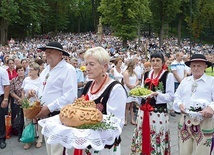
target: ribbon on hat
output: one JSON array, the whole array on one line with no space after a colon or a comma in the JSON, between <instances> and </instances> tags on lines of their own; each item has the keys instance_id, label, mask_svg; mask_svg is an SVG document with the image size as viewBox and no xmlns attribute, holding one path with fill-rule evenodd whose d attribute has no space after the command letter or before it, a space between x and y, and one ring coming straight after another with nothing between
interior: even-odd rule
<instances>
[{"instance_id":1,"label":"ribbon on hat","mask_svg":"<svg viewBox=\"0 0 214 155\"><path fill-rule=\"evenodd\" d=\"M147 98L146 103L141 106L140 109L145 112L144 113L142 124L142 154L150 155L151 149L151 144L150 129L150 112L154 110L154 108L149 104L150 100L150 98Z\"/></svg>"}]
</instances>

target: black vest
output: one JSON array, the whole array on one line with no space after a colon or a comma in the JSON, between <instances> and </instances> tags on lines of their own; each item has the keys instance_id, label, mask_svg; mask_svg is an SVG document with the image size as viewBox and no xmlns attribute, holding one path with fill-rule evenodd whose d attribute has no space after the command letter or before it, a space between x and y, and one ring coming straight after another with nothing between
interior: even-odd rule
<instances>
[{"instance_id":1,"label":"black vest","mask_svg":"<svg viewBox=\"0 0 214 155\"><path fill-rule=\"evenodd\" d=\"M106 108L106 104L107 102L112 89L116 84L121 84L121 83L117 81L113 81L104 91L98 98L94 100L95 104L100 104L100 102L103 106L103 111L100 111L104 114L107 114ZM119 135L119 138L116 138L114 143L111 145L105 145L105 148L111 149L114 146L118 146L121 142L121 138ZM88 81L84 88L82 95L86 95L93 81L89 81L89 83ZM88 146L88 149L92 148L90 147L92 146Z\"/></svg>"},{"instance_id":2,"label":"black vest","mask_svg":"<svg viewBox=\"0 0 214 155\"><path fill-rule=\"evenodd\" d=\"M158 113L156 112L163 113L161 112L167 113L167 103L156 104L156 101L154 97L152 99L151 97L150 104L154 109L153 113L154 112L155 112ZM166 83L168 72L169 71L165 71L159 80L159 82L162 82L163 83L164 89L162 93L165 93L166 91ZM146 78L148 78L149 72L146 72L144 75L144 80L145 82ZM154 91L155 91L155 87L153 85L151 90ZM142 99L142 104L144 104L145 103L145 99ZM144 87L149 87L149 83L148 83L144 85L146 86Z\"/></svg>"},{"instance_id":3,"label":"black vest","mask_svg":"<svg viewBox=\"0 0 214 155\"><path fill-rule=\"evenodd\" d=\"M106 104L107 102L112 89L116 84L120 84L121 83L117 81L113 81L104 91L98 98L94 100L95 104L99 104L100 103L102 104L104 109L102 110L104 111L100 111L104 114L107 114L106 108ZM86 95L92 83L92 81L90 81L85 85L82 95Z\"/></svg>"}]
</instances>

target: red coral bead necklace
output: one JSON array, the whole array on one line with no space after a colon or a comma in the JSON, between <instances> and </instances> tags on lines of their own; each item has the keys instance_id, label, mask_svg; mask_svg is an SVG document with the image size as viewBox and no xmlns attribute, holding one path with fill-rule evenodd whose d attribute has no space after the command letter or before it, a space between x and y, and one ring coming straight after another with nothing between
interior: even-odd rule
<instances>
[{"instance_id":1,"label":"red coral bead necklace","mask_svg":"<svg viewBox=\"0 0 214 155\"><path fill-rule=\"evenodd\" d=\"M93 82L91 88L90 87L90 92L92 95L95 94L100 91L100 90L106 81L107 79L107 75L105 75L105 77L102 83L98 89L96 91L92 92L93 87L95 83L96 82Z\"/></svg>"}]
</instances>

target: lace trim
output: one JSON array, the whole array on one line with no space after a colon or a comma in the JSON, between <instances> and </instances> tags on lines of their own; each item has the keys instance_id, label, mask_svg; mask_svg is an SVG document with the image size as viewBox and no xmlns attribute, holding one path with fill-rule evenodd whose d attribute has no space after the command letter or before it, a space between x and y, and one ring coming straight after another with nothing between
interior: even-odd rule
<instances>
[{"instance_id":1,"label":"lace trim","mask_svg":"<svg viewBox=\"0 0 214 155\"><path fill-rule=\"evenodd\" d=\"M73 147L79 149L84 149L88 147L89 145L96 150L100 150L104 149L105 145L111 145L114 143L115 139L119 137L119 136L122 132L122 128L120 127L121 121L121 120L115 117L111 117L109 121L111 122L112 126L116 127L113 131L113 129L109 129L104 131L96 131L89 129L78 129L62 125L59 118L59 115L57 115L52 117L40 120L39 123L43 128L42 130L42 134L48 138L47 141L48 144L54 144L58 143L69 149ZM109 116L104 115L104 119Z\"/></svg>"}]
</instances>

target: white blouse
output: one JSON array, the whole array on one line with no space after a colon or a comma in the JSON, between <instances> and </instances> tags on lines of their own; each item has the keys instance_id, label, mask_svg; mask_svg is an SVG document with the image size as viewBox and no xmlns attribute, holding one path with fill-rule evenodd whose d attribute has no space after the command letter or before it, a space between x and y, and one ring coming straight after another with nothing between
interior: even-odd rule
<instances>
[{"instance_id":1,"label":"white blouse","mask_svg":"<svg viewBox=\"0 0 214 155\"><path fill-rule=\"evenodd\" d=\"M112 89L108 100L106 105L107 105L106 109L107 113L107 115L113 114L116 117L121 119L123 123L125 115L125 113L126 101L127 97L125 89L120 84L116 84ZM96 94L91 94L90 91L90 87L88 92L89 100L94 100L100 97L100 96L104 91L114 80L112 78L111 81L106 85L102 91Z\"/></svg>"},{"instance_id":2,"label":"white blouse","mask_svg":"<svg viewBox=\"0 0 214 155\"><path fill-rule=\"evenodd\" d=\"M113 74L115 80L119 81L120 82L121 82L123 77L122 72L123 71L120 72L119 73L115 67L113 68L114 72L114 76Z\"/></svg>"}]
</instances>

